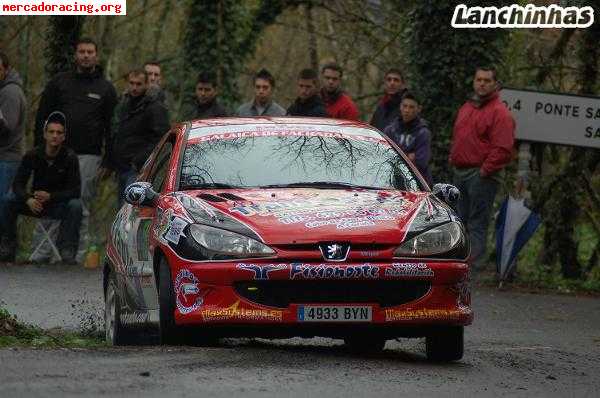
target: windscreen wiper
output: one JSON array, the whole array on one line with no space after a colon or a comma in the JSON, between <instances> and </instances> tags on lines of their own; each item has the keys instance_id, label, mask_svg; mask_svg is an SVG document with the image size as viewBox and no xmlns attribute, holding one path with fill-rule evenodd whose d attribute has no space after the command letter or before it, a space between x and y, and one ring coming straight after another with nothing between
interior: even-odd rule
<instances>
[{"instance_id":1,"label":"windscreen wiper","mask_svg":"<svg viewBox=\"0 0 600 398\"><path fill-rule=\"evenodd\" d=\"M263 185L259 188L295 188L300 187L323 188L329 188L352 189L359 189L380 190L389 189L389 188L360 185L342 182L318 181L313 182L299 182L283 184L277 184Z\"/></svg>"}]
</instances>

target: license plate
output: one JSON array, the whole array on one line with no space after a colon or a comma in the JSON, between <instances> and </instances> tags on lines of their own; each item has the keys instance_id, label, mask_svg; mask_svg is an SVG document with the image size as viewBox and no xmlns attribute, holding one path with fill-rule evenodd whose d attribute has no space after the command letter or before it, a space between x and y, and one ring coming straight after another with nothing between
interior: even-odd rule
<instances>
[{"instance_id":1,"label":"license plate","mask_svg":"<svg viewBox=\"0 0 600 398\"><path fill-rule=\"evenodd\" d=\"M298 306L298 321L305 322L370 322L372 319L372 307L368 306Z\"/></svg>"}]
</instances>

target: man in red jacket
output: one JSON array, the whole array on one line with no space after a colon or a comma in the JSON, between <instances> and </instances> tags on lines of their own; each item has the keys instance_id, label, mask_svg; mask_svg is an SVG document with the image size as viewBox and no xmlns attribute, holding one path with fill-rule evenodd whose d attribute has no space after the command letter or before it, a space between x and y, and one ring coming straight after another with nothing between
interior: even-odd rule
<instances>
[{"instance_id":1,"label":"man in red jacket","mask_svg":"<svg viewBox=\"0 0 600 398\"><path fill-rule=\"evenodd\" d=\"M342 68L338 65L334 63L329 63L324 65L321 71L322 85L321 96L326 106L326 110L329 117L339 119L358 120L359 116L359 111L349 95L341 90L341 82L343 74Z\"/></svg>"},{"instance_id":2,"label":"man in red jacket","mask_svg":"<svg viewBox=\"0 0 600 398\"><path fill-rule=\"evenodd\" d=\"M499 182L499 174L510 161L514 140L515 122L510 112L499 98L499 86L494 68L477 67L473 82L474 96L461 107L455 121L449 161L453 167L454 183L461 192L461 196L458 206L458 211L469 232L471 243L471 264L476 270L485 267L486 240L491 211Z\"/></svg>"}]
</instances>

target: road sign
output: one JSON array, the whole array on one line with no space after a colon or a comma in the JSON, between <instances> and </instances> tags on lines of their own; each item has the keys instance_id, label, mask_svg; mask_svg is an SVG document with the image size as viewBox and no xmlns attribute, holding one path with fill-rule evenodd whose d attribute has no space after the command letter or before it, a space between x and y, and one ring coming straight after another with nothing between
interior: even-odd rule
<instances>
[{"instance_id":1,"label":"road sign","mask_svg":"<svg viewBox=\"0 0 600 398\"><path fill-rule=\"evenodd\" d=\"M505 88L500 93L502 99L514 116L516 123L516 138L520 140L551 143L587 147L600 148L600 97L582 96L512 89Z\"/></svg>"}]
</instances>

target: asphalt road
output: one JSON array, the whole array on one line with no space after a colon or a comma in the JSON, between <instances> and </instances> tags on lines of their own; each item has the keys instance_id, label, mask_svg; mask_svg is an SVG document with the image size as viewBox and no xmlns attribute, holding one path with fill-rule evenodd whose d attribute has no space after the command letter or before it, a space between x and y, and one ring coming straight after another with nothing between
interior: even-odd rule
<instances>
[{"instance_id":1,"label":"asphalt road","mask_svg":"<svg viewBox=\"0 0 600 398\"><path fill-rule=\"evenodd\" d=\"M327 339L298 339L270 341L258 339L226 339L214 348L148 346L91 350L57 349L0 349L0 397L124 396L164 397L169 396L212 397L325 397L472 396L600 396L600 299L594 298L500 292L492 289L479 289L474 292L475 323L466 329L466 352L462 361L452 364L432 364L425 361L424 341L415 339L388 342L382 354L359 355L346 352L339 341ZM103 327L100 314L103 309L100 272L74 268L28 266L0 267L0 298L3 306L23 320L47 328L90 329Z\"/></svg>"}]
</instances>

